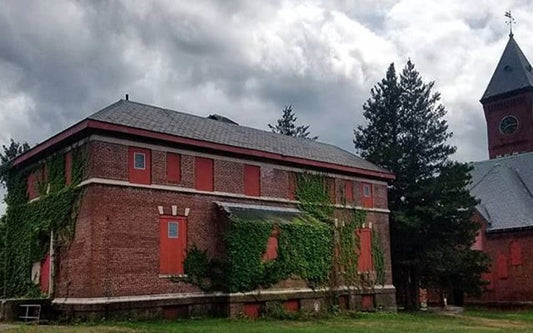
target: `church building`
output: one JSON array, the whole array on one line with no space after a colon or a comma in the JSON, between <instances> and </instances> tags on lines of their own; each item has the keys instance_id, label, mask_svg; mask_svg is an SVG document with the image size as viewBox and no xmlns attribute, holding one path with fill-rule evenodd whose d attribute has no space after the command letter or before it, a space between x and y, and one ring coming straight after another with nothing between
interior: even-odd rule
<instances>
[{"instance_id":1,"label":"church building","mask_svg":"<svg viewBox=\"0 0 533 333\"><path fill-rule=\"evenodd\" d=\"M489 160L473 163L472 180L470 187L471 194L480 200L474 218L482 226L473 248L486 252L492 259L491 271L483 277L489 282L482 297L470 301L491 305L515 305L533 301L533 117L533 68L519 47L511 32L507 44L495 71L481 100L487 125Z\"/></svg>"}]
</instances>

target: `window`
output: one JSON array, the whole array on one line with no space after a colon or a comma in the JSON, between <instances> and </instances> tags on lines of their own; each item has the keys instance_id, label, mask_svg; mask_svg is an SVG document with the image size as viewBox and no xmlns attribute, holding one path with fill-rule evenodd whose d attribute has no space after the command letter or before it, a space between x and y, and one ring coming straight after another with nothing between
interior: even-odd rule
<instances>
[{"instance_id":1,"label":"window","mask_svg":"<svg viewBox=\"0 0 533 333\"><path fill-rule=\"evenodd\" d=\"M134 155L134 168L140 170L145 170L146 166L145 165L145 154L143 153L139 153L135 152Z\"/></svg>"},{"instance_id":2,"label":"window","mask_svg":"<svg viewBox=\"0 0 533 333\"><path fill-rule=\"evenodd\" d=\"M260 196L260 167L251 165L244 165L244 194L251 196Z\"/></svg>"},{"instance_id":3,"label":"window","mask_svg":"<svg viewBox=\"0 0 533 333\"><path fill-rule=\"evenodd\" d=\"M181 159L179 154L171 153L167 153L167 181L173 183L179 183L181 179Z\"/></svg>"},{"instance_id":4,"label":"window","mask_svg":"<svg viewBox=\"0 0 533 333\"><path fill-rule=\"evenodd\" d=\"M184 267L183 266L186 255L187 239L187 221L185 217L166 216L160 216L160 274L172 274L176 275L184 273Z\"/></svg>"},{"instance_id":5,"label":"window","mask_svg":"<svg viewBox=\"0 0 533 333\"><path fill-rule=\"evenodd\" d=\"M65 154L65 183L68 187L71 184L72 180L72 151L70 151Z\"/></svg>"},{"instance_id":6,"label":"window","mask_svg":"<svg viewBox=\"0 0 533 333\"><path fill-rule=\"evenodd\" d=\"M208 191L214 191L213 159L199 157L195 157L195 187L197 190Z\"/></svg>"},{"instance_id":7,"label":"window","mask_svg":"<svg viewBox=\"0 0 533 333\"><path fill-rule=\"evenodd\" d=\"M345 199L348 203L353 202L354 198L353 191L353 182L349 180L346 180L345 183Z\"/></svg>"},{"instance_id":8,"label":"window","mask_svg":"<svg viewBox=\"0 0 533 333\"><path fill-rule=\"evenodd\" d=\"M510 245L511 265L516 266L521 265L522 263L522 255L521 248L520 244L516 241L512 241Z\"/></svg>"},{"instance_id":9,"label":"window","mask_svg":"<svg viewBox=\"0 0 533 333\"><path fill-rule=\"evenodd\" d=\"M361 182L362 202L362 206L365 207L370 208L368 207L373 207L373 199L372 188L372 184L363 182L362 184Z\"/></svg>"},{"instance_id":10,"label":"window","mask_svg":"<svg viewBox=\"0 0 533 333\"><path fill-rule=\"evenodd\" d=\"M169 222L168 225L168 238L178 238L178 222Z\"/></svg>"},{"instance_id":11,"label":"window","mask_svg":"<svg viewBox=\"0 0 533 333\"><path fill-rule=\"evenodd\" d=\"M500 253L497 259L496 265L498 278L501 279L506 279L508 278L508 274L507 257L503 254Z\"/></svg>"},{"instance_id":12,"label":"window","mask_svg":"<svg viewBox=\"0 0 533 333\"><path fill-rule=\"evenodd\" d=\"M151 184L151 150L137 147L129 147L128 152L129 181L132 183L145 184Z\"/></svg>"},{"instance_id":13,"label":"window","mask_svg":"<svg viewBox=\"0 0 533 333\"><path fill-rule=\"evenodd\" d=\"M371 194L370 185L368 184L364 184L363 187L364 191L363 192L364 197L367 198L371 196Z\"/></svg>"},{"instance_id":14,"label":"window","mask_svg":"<svg viewBox=\"0 0 533 333\"><path fill-rule=\"evenodd\" d=\"M371 249L371 238L372 236L370 228L364 228L357 230L357 235L359 239L359 247L358 270L361 272L367 272L373 270L373 263Z\"/></svg>"}]
</instances>

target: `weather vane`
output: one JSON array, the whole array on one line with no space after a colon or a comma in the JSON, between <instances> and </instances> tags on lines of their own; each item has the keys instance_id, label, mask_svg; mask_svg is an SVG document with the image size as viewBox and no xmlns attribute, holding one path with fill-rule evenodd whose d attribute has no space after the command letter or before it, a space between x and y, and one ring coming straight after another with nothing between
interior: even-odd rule
<instances>
[{"instance_id":1,"label":"weather vane","mask_svg":"<svg viewBox=\"0 0 533 333\"><path fill-rule=\"evenodd\" d=\"M511 13L511 10L509 10L505 12L505 17L509 18L506 20L506 24L508 24L510 29L510 33L509 36L512 37L513 37L512 26L514 24L516 24L516 20L514 18Z\"/></svg>"}]
</instances>

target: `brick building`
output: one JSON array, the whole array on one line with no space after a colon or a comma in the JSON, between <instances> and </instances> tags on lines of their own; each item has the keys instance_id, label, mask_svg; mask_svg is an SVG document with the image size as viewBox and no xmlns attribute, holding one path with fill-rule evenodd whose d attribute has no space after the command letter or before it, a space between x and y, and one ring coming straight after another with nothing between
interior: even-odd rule
<instances>
[{"instance_id":1,"label":"brick building","mask_svg":"<svg viewBox=\"0 0 533 333\"><path fill-rule=\"evenodd\" d=\"M183 265L187 251L194 245L207 252L208 257L216 257L225 251L220 214L267 212L276 216L299 213L295 192L295 177L302 172L318 172L326 176L326 185L340 220L344 210L356 208L366 211L366 220L361 230L359 270L372 272L371 239L367 235L378 233L384 254L385 284L364 290L356 287L355 294L348 296L341 291L342 305L352 308L395 308L395 293L391 276L387 198L387 181L394 179L392 174L340 148L310 140L284 136L239 125L226 118L216 115L205 118L121 99L47 140L20 156L14 162L14 167L21 170L40 163L44 165L28 177L28 198L35 201L39 195L35 185L46 173L45 158L64 154L65 182L70 183L72 175L72 148L82 146L87 153L86 170L79 185L83 192L75 227L75 234L69 246L51 249L51 255L42 260L40 281L42 290L49 292L56 306L69 312L82 313L109 311L151 311L169 317L185 314L223 313L231 316L243 312L253 316L269 301L283 300L287 309L316 309L323 305L322 294L296 278L283 281L268 289L246 293L204 292L194 285L173 279L184 274ZM276 258L277 241L274 234L266 245L264 260Z\"/></svg>"},{"instance_id":2,"label":"brick building","mask_svg":"<svg viewBox=\"0 0 533 333\"><path fill-rule=\"evenodd\" d=\"M482 228L473 247L489 254L492 260L492 270L484 278L490 282L481 298L468 301L496 304L515 304L533 301L533 170L533 69L511 35L490 82L481 100L484 110L487 125L488 145L490 160L473 163L471 193L480 200L474 219L480 222Z\"/></svg>"}]
</instances>

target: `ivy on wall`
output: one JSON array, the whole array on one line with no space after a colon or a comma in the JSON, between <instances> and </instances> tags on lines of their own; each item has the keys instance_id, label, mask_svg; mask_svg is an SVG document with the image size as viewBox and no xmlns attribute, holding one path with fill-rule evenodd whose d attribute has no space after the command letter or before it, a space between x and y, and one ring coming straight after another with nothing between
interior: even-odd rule
<instances>
[{"instance_id":1,"label":"ivy on wall","mask_svg":"<svg viewBox=\"0 0 533 333\"><path fill-rule=\"evenodd\" d=\"M305 214L298 218L276 223L265 220L243 219L232 217L227 232L224 237L227 251L227 255L224 260L216 259L208 259L206 251L201 251L194 246L188 251L185 261L185 273L187 277L178 280L195 284L204 290L225 290L231 292L244 292L262 288L267 288L290 277L297 277L306 281L310 287L327 287L331 290L340 285L359 286L362 282L358 269L359 241L356 230L361 227L366 218L365 212L358 210L347 210L347 221L340 223L334 219L334 208L330 201L330 197L325 186L325 176L314 174L300 174L298 178L296 192L299 202L299 207ZM372 242L372 254L376 269L377 280L383 284L385 279L384 264L384 255L380 245L379 236L374 231ZM277 230L278 238L277 258L273 260L263 260L269 238L272 234L273 230Z\"/></svg>"},{"instance_id":2,"label":"ivy on wall","mask_svg":"<svg viewBox=\"0 0 533 333\"><path fill-rule=\"evenodd\" d=\"M56 154L47 159L45 163L48 175L41 177L37 184L40 199L28 202L27 187L27 181L29 174L38 170L43 170L43 164L37 164L23 170L11 169L6 183L8 192L5 200L8 206L6 211L5 220L6 235L3 249L4 253L4 294L8 297L35 297L40 295L40 291L31 280L31 269L34 262L41 261L48 251L51 231L55 233L59 245L66 245L74 236L75 223L81 196L81 190L75 186L81 181L82 176L73 181L70 186L65 187L65 166L63 154ZM85 159L82 155L82 148L77 148L72 151L74 156L78 155L78 159L73 159L73 175L76 169L79 175L84 175Z\"/></svg>"}]
</instances>

